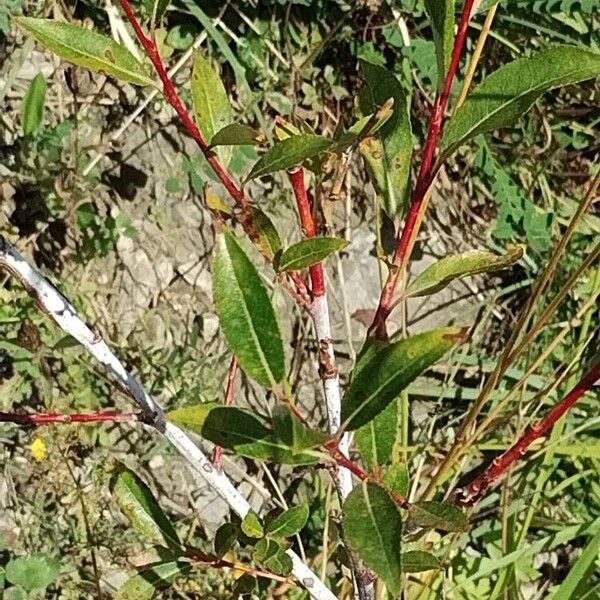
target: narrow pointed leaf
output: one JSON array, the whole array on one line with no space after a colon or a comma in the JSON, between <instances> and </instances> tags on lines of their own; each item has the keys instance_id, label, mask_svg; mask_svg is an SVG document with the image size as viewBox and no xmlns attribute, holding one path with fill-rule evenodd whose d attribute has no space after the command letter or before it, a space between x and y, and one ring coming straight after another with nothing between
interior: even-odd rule
<instances>
[{"instance_id":1,"label":"narrow pointed leaf","mask_svg":"<svg viewBox=\"0 0 600 600\"><path fill-rule=\"evenodd\" d=\"M196 121L205 139L210 140L227 125L231 123L233 118L231 105L226 91L220 77L208 59L202 56L201 52L197 51L194 53L191 88L194 112ZM225 146L219 148L216 152L223 163L227 166L231 158L232 152L231 148Z\"/></svg>"},{"instance_id":2,"label":"narrow pointed leaf","mask_svg":"<svg viewBox=\"0 0 600 600\"><path fill-rule=\"evenodd\" d=\"M449 121L441 143L442 153L446 157L462 144L480 134L511 125L527 112L538 98L547 91L562 86L579 82L600 75L600 54L575 46L557 45L540 51L528 58L521 58L503 66L486 77L469 95L464 103Z\"/></svg>"},{"instance_id":3,"label":"narrow pointed leaf","mask_svg":"<svg viewBox=\"0 0 600 600\"><path fill-rule=\"evenodd\" d=\"M425 5L431 24L434 42L436 50L437 66L437 83L438 91L442 89L444 81L450 62L454 38L455 16L455 0L425 0Z\"/></svg>"},{"instance_id":4,"label":"narrow pointed leaf","mask_svg":"<svg viewBox=\"0 0 600 600\"><path fill-rule=\"evenodd\" d=\"M311 134L302 134L293 136L276 143L264 154L254 166L247 179L251 179L259 177L281 170L287 169L301 164L307 160L313 158L327 150L333 144L330 140L322 136Z\"/></svg>"},{"instance_id":5,"label":"narrow pointed leaf","mask_svg":"<svg viewBox=\"0 0 600 600\"><path fill-rule=\"evenodd\" d=\"M368 359L352 378L342 402L342 422L344 429L353 430L365 425L380 413L413 381L423 372L434 364L457 343L462 340L466 332L461 327L445 327L421 333L400 341L377 347L368 354Z\"/></svg>"},{"instance_id":6,"label":"narrow pointed leaf","mask_svg":"<svg viewBox=\"0 0 600 600\"><path fill-rule=\"evenodd\" d=\"M401 591L401 553L402 522L400 511L388 494L381 486L367 482L363 482L348 495L343 507L343 528L344 534L349 543L368 567L377 573L382 579L395 598Z\"/></svg>"},{"instance_id":7,"label":"narrow pointed leaf","mask_svg":"<svg viewBox=\"0 0 600 600\"><path fill-rule=\"evenodd\" d=\"M243 456L288 464L314 464L324 457L316 450L312 450L319 444L312 438L321 439L318 431L311 435L305 434L306 444L304 448L294 447L284 439L278 437L278 430L268 418L249 410L231 406L224 406L218 403L206 403L200 405L183 407L167 413L167 418L178 425L196 432L210 441Z\"/></svg>"},{"instance_id":8,"label":"narrow pointed leaf","mask_svg":"<svg viewBox=\"0 0 600 600\"><path fill-rule=\"evenodd\" d=\"M217 240L217 249L213 267L213 295L222 329L231 348L245 372L265 387L274 388L283 378L285 369L283 345L275 313L267 290L256 269L237 242L231 232L226 230Z\"/></svg>"},{"instance_id":9,"label":"narrow pointed leaf","mask_svg":"<svg viewBox=\"0 0 600 600\"><path fill-rule=\"evenodd\" d=\"M432 570L437 570L441 568L441 565L438 559L430 553L422 551L409 551L401 555L402 570L406 573L414 573Z\"/></svg>"},{"instance_id":10,"label":"narrow pointed leaf","mask_svg":"<svg viewBox=\"0 0 600 600\"><path fill-rule=\"evenodd\" d=\"M266 257L272 260L281 248L282 243L281 238L275 226L266 213L254 207L249 207L241 216L244 227L252 241Z\"/></svg>"},{"instance_id":11,"label":"narrow pointed leaf","mask_svg":"<svg viewBox=\"0 0 600 600\"><path fill-rule=\"evenodd\" d=\"M398 399L394 399L386 408L367 424L355 431L355 439L363 461L372 472L391 461L394 449L400 433L400 409Z\"/></svg>"},{"instance_id":12,"label":"narrow pointed leaf","mask_svg":"<svg viewBox=\"0 0 600 600\"><path fill-rule=\"evenodd\" d=\"M154 21L157 22L160 20L168 7L170 3L170 0L153 0L152 16Z\"/></svg>"},{"instance_id":13,"label":"narrow pointed leaf","mask_svg":"<svg viewBox=\"0 0 600 600\"><path fill-rule=\"evenodd\" d=\"M226 522L219 527L215 534L214 541L214 550L217 557L221 558L231 550L238 538L238 529L230 522Z\"/></svg>"},{"instance_id":14,"label":"narrow pointed leaf","mask_svg":"<svg viewBox=\"0 0 600 600\"><path fill-rule=\"evenodd\" d=\"M279 515L267 526L267 534L274 537L288 538L299 532L305 526L309 516L309 510L308 505L303 504L290 508Z\"/></svg>"},{"instance_id":15,"label":"narrow pointed leaf","mask_svg":"<svg viewBox=\"0 0 600 600\"><path fill-rule=\"evenodd\" d=\"M412 136L408 100L400 83L392 73L380 66L361 61L361 69L366 83L357 96L359 112L364 116L374 113L392 97L394 100L393 111L391 115L375 134L368 137L360 143L360 151L367 163L373 183L381 197L383 206L388 215L392 218L404 210L408 199L412 150Z\"/></svg>"},{"instance_id":16,"label":"narrow pointed leaf","mask_svg":"<svg viewBox=\"0 0 600 600\"><path fill-rule=\"evenodd\" d=\"M180 545L180 541L170 521L157 502L148 486L132 471L120 463L111 482L111 490L121 510L128 518L136 529L151 541L162 545L171 547Z\"/></svg>"},{"instance_id":17,"label":"narrow pointed leaf","mask_svg":"<svg viewBox=\"0 0 600 600\"><path fill-rule=\"evenodd\" d=\"M272 430L274 435L288 446L295 453L300 453L308 449L312 449L321 445L332 437L329 434L311 429L294 414L289 406L285 405L278 405L273 409Z\"/></svg>"},{"instance_id":18,"label":"narrow pointed leaf","mask_svg":"<svg viewBox=\"0 0 600 600\"><path fill-rule=\"evenodd\" d=\"M262 135L250 127L242 124L234 123L230 123L219 130L214 134L210 141L210 146L247 145L253 145L258 143L262 140Z\"/></svg>"},{"instance_id":19,"label":"narrow pointed leaf","mask_svg":"<svg viewBox=\"0 0 600 600\"><path fill-rule=\"evenodd\" d=\"M29 86L23 101L22 116L22 125L23 131L26 136L30 136L37 132L42 122L44 105L47 87L44 75L40 72L34 77Z\"/></svg>"},{"instance_id":20,"label":"narrow pointed leaf","mask_svg":"<svg viewBox=\"0 0 600 600\"><path fill-rule=\"evenodd\" d=\"M468 522L466 517L462 510L456 506L449 504L433 501L424 501L413 505L410 511L410 517L417 525L449 532L460 532L466 530Z\"/></svg>"},{"instance_id":21,"label":"narrow pointed leaf","mask_svg":"<svg viewBox=\"0 0 600 600\"><path fill-rule=\"evenodd\" d=\"M453 280L481 273L490 272L506 268L518 262L524 254L523 246L511 246L505 255L500 255L486 251L474 251L446 256L428 267L410 283L405 293L405 297L412 297L423 296L438 292L448 286Z\"/></svg>"},{"instance_id":22,"label":"narrow pointed leaf","mask_svg":"<svg viewBox=\"0 0 600 600\"><path fill-rule=\"evenodd\" d=\"M123 46L117 43L110 37L96 32L79 25L48 19L41 19L29 17L17 17L17 23L44 46L65 60L80 66L104 73L137 85L154 85L154 81L150 77L145 66L139 61Z\"/></svg>"},{"instance_id":23,"label":"narrow pointed leaf","mask_svg":"<svg viewBox=\"0 0 600 600\"><path fill-rule=\"evenodd\" d=\"M344 248L348 245L348 241L342 238L328 237L314 237L302 240L283 251L277 262L277 269L281 271L301 270L322 261L332 254Z\"/></svg>"},{"instance_id":24,"label":"narrow pointed leaf","mask_svg":"<svg viewBox=\"0 0 600 600\"><path fill-rule=\"evenodd\" d=\"M122 585L114 596L115 600L151 600L155 595L157 591L167 589L175 582L178 577L183 576L189 573L192 567L189 563L178 561L173 561L166 563L156 565L144 570L130 578Z\"/></svg>"}]
</instances>

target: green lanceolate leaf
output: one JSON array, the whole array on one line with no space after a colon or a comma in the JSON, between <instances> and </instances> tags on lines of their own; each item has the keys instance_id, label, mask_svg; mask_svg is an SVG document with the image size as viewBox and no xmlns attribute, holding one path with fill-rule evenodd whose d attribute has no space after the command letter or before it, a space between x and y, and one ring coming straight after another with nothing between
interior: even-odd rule
<instances>
[{"instance_id":1,"label":"green lanceolate leaf","mask_svg":"<svg viewBox=\"0 0 600 600\"><path fill-rule=\"evenodd\" d=\"M311 134L302 134L290 137L276 143L264 154L254 166L248 177L250 179L260 177L281 170L287 169L301 164L307 160L313 158L327 150L333 144L330 140L322 136Z\"/></svg>"},{"instance_id":2,"label":"green lanceolate leaf","mask_svg":"<svg viewBox=\"0 0 600 600\"><path fill-rule=\"evenodd\" d=\"M418 525L429 528L437 529L450 532L459 532L464 531L467 527L468 522L466 517L462 510L456 506L449 504L433 501L422 501L411 506L410 513L411 519Z\"/></svg>"},{"instance_id":3,"label":"green lanceolate leaf","mask_svg":"<svg viewBox=\"0 0 600 600\"><path fill-rule=\"evenodd\" d=\"M157 591L169 588L176 580L179 577L187 575L191 569L191 564L180 561L173 561L152 566L131 577L122 585L114 596L115 600L151 600Z\"/></svg>"},{"instance_id":4,"label":"green lanceolate leaf","mask_svg":"<svg viewBox=\"0 0 600 600\"><path fill-rule=\"evenodd\" d=\"M158 22L162 17L168 7L170 3L170 0L153 0L152 7L152 18L154 22Z\"/></svg>"},{"instance_id":5,"label":"green lanceolate leaf","mask_svg":"<svg viewBox=\"0 0 600 600\"><path fill-rule=\"evenodd\" d=\"M486 251L474 251L446 256L428 267L410 283L405 293L405 297L423 296L438 292L448 286L453 280L481 273L494 271L506 268L514 264L523 257L524 250L523 246L510 246L505 256Z\"/></svg>"},{"instance_id":6,"label":"green lanceolate leaf","mask_svg":"<svg viewBox=\"0 0 600 600\"><path fill-rule=\"evenodd\" d=\"M237 541L239 532L236 526L230 522L226 522L216 531L214 539L214 550L217 557L221 558L231 550Z\"/></svg>"},{"instance_id":7,"label":"green lanceolate leaf","mask_svg":"<svg viewBox=\"0 0 600 600\"><path fill-rule=\"evenodd\" d=\"M368 567L374 570L383 580L394 598L401 592L401 553L402 521L400 511L386 491L375 483L363 482L349 494L343 506L343 528L344 534L349 543Z\"/></svg>"},{"instance_id":8,"label":"green lanceolate leaf","mask_svg":"<svg viewBox=\"0 0 600 600\"><path fill-rule=\"evenodd\" d=\"M425 6L431 22L432 32L436 50L437 66L437 85L438 91L442 89L445 77L449 67L454 39L455 11L455 0L425 0Z\"/></svg>"},{"instance_id":9,"label":"green lanceolate leaf","mask_svg":"<svg viewBox=\"0 0 600 600\"><path fill-rule=\"evenodd\" d=\"M399 82L393 74L380 66L361 61L361 67L365 83L358 96L358 107L361 114L366 115L374 113L392 97L394 101L393 112L376 134L369 136L360 143L360 150L367 163L374 184L382 199L383 206L388 215L392 218L405 209L408 197L410 181L410 171L412 152L412 136L408 100Z\"/></svg>"},{"instance_id":10,"label":"green lanceolate leaf","mask_svg":"<svg viewBox=\"0 0 600 600\"><path fill-rule=\"evenodd\" d=\"M437 570L441 568L441 565L438 559L430 553L422 551L409 551L401 555L402 570L406 573L413 573L431 570Z\"/></svg>"},{"instance_id":11,"label":"green lanceolate leaf","mask_svg":"<svg viewBox=\"0 0 600 600\"><path fill-rule=\"evenodd\" d=\"M304 239L283 251L279 257L276 266L278 270L283 271L300 270L320 262L332 254L344 248L348 245L348 241L342 238L328 237L323 236Z\"/></svg>"},{"instance_id":12,"label":"green lanceolate leaf","mask_svg":"<svg viewBox=\"0 0 600 600\"><path fill-rule=\"evenodd\" d=\"M29 136L35 134L39 128L42 122L44 105L47 87L44 75L40 72L34 78L29 86L23 101L22 116L22 124L24 135Z\"/></svg>"},{"instance_id":13,"label":"green lanceolate leaf","mask_svg":"<svg viewBox=\"0 0 600 600\"><path fill-rule=\"evenodd\" d=\"M96 32L79 25L48 19L41 19L29 17L17 17L16 22L37 40L50 50L62 58L77 65L95 70L138 85L154 85L154 81L149 77L145 66L139 61L123 46L117 43L110 37Z\"/></svg>"},{"instance_id":14,"label":"green lanceolate leaf","mask_svg":"<svg viewBox=\"0 0 600 600\"><path fill-rule=\"evenodd\" d=\"M301 453L306 450L316 448L332 437L329 434L311 429L296 416L288 405L278 405L273 409L272 428L273 434L281 441L287 445L293 453Z\"/></svg>"},{"instance_id":15,"label":"green lanceolate leaf","mask_svg":"<svg viewBox=\"0 0 600 600\"><path fill-rule=\"evenodd\" d=\"M251 538L262 538L264 535L264 528L258 516L253 512L249 512L243 519L241 525L241 529L243 533L247 536Z\"/></svg>"},{"instance_id":16,"label":"green lanceolate leaf","mask_svg":"<svg viewBox=\"0 0 600 600\"><path fill-rule=\"evenodd\" d=\"M281 248L282 243L281 238L275 226L267 214L254 207L248 207L240 217L244 227L252 241L266 257L272 261Z\"/></svg>"},{"instance_id":17,"label":"green lanceolate leaf","mask_svg":"<svg viewBox=\"0 0 600 600\"><path fill-rule=\"evenodd\" d=\"M213 266L213 295L222 329L231 348L245 372L265 387L274 388L283 378L285 369L283 344L275 314L268 292L257 271L230 231L225 230L217 239L217 248Z\"/></svg>"},{"instance_id":18,"label":"green lanceolate leaf","mask_svg":"<svg viewBox=\"0 0 600 600\"><path fill-rule=\"evenodd\" d=\"M279 515L267 525L267 534L274 537L287 538L292 536L299 532L305 526L309 516L309 508L307 504L302 504L290 508Z\"/></svg>"},{"instance_id":19,"label":"green lanceolate leaf","mask_svg":"<svg viewBox=\"0 0 600 600\"><path fill-rule=\"evenodd\" d=\"M128 518L137 530L153 542L172 547L180 545L180 541L171 523L157 502L147 485L132 471L119 463L111 484L111 490L122 511Z\"/></svg>"},{"instance_id":20,"label":"green lanceolate leaf","mask_svg":"<svg viewBox=\"0 0 600 600\"><path fill-rule=\"evenodd\" d=\"M511 125L523 115L543 93L551 89L598 76L600 72L600 54L574 46L561 45L547 48L528 58L521 58L501 67L486 77L469 95L464 103L449 121L441 143L442 153L445 158L462 144L480 134Z\"/></svg>"},{"instance_id":21,"label":"green lanceolate leaf","mask_svg":"<svg viewBox=\"0 0 600 600\"><path fill-rule=\"evenodd\" d=\"M380 413L370 422L356 430L355 439L364 463L374 472L380 467L391 461L396 443L400 434L400 409L398 399L395 399Z\"/></svg>"},{"instance_id":22,"label":"green lanceolate leaf","mask_svg":"<svg viewBox=\"0 0 600 600\"><path fill-rule=\"evenodd\" d=\"M240 145L252 145L260 143L262 139L262 135L250 127L242 124L235 123L231 123L216 132L210 140L210 145L214 147L217 146Z\"/></svg>"},{"instance_id":23,"label":"green lanceolate leaf","mask_svg":"<svg viewBox=\"0 0 600 600\"><path fill-rule=\"evenodd\" d=\"M183 407L167 413L167 418L178 425L196 432L212 442L243 456L288 464L314 464L323 458L315 449L322 438L320 432L304 433L305 447L294 447L284 439L280 439L278 427L266 417L245 409L213 403L206 403L200 405Z\"/></svg>"},{"instance_id":24,"label":"green lanceolate leaf","mask_svg":"<svg viewBox=\"0 0 600 600\"><path fill-rule=\"evenodd\" d=\"M193 105L196 121L205 139L210 140L227 125L231 123L233 117L230 101L219 75L214 69L210 61L202 56L197 50L194 54L191 86ZM218 148L217 153L222 162L227 166L232 154L231 148L226 146Z\"/></svg>"},{"instance_id":25,"label":"green lanceolate leaf","mask_svg":"<svg viewBox=\"0 0 600 600\"><path fill-rule=\"evenodd\" d=\"M421 333L391 344L379 345L369 352L358 373L354 374L342 402L342 425L345 429L353 430L365 425L380 413L413 381L424 371L435 363L457 343L463 339L465 332L461 327L445 327Z\"/></svg>"}]
</instances>

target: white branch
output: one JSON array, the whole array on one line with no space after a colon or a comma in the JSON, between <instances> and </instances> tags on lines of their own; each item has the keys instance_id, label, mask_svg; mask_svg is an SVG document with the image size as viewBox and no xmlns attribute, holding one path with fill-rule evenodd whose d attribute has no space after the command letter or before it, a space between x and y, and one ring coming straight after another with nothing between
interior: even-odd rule
<instances>
[{"instance_id":1,"label":"white branch","mask_svg":"<svg viewBox=\"0 0 600 600\"><path fill-rule=\"evenodd\" d=\"M232 510L243 518L251 509L249 504L222 470L215 467L185 431L165 419L164 412L158 403L149 395L133 375L128 372L103 339L86 325L70 302L47 280L33 267L24 258L4 237L0 236L0 268L4 267L19 279L41 309L66 333L73 337L123 385L146 414L153 427L167 438L170 442L189 463L228 504ZM311 569L291 550L286 550L293 562L293 574L315 600L336 600L334 595Z\"/></svg>"}]
</instances>

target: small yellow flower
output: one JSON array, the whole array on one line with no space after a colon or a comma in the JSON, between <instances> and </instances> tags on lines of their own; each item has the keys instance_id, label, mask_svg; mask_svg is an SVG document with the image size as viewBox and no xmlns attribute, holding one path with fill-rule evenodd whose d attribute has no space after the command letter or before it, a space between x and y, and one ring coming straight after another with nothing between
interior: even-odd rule
<instances>
[{"instance_id":1,"label":"small yellow flower","mask_svg":"<svg viewBox=\"0 0 600 600\"><path fill-rule=\"evenodd\" d=\"M44 439L37 436L33 441L30 448L32 454L34 458L38 461L42 461L47 457L48 451L46 443Z\"/></svg>"}]
</instances>

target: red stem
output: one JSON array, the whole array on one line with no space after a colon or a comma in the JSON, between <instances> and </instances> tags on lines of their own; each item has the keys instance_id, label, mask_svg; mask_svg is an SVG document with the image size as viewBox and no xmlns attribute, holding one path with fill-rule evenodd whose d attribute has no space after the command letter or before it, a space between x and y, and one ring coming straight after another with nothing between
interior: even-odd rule
<instances>
[{"instance_id":1,"label":"red stem","mask_svg":"<svg viewBox=\"0 0 600 600\"><path fill-rule=\"evenodd\" d=\"M325 443L324 446L338 465L349 470L362 481L370 481L382 485L386 488L389 494L398 505L406 509L410 508L410 503L408 499L390 490L379 478L368 473L358 464L344 454L340 449L337 440L333 439Z\"/></svg>"},{"instance_id":2,"label":"red stem","mask_svg":"<svg viewBox=\"0 0 600 600\"><path fill-rule=\"evenodd\" d=\"M304 235L309 238L317 236L317 230L313 214L311 202L309 198L305 182L304 169L300 167L288 170L288 176L292 186L296 200L300 220ZM323 264L320 262L313 265L309 268L312 296L323 296L326 290Z\"/></svg>"},{"instance_id":3,"label":"red stem","mask_svg":"<svg viewBox=\"0 0 600 600\"><path fill-rule=\"evenodd\" d=\"M137 413L121 413L113 411L106 411L108 412L69 414L48 413L42 414L15 414L0 412L0 422L8 422L27 425L40 425L50 423L71 423L112 422L135 421L143 421L142 416Z\"/></svg>"},{"instance_id":4,"label":"red stem","mask_svg":"<svg viewBox=\"0 0 600 600\"><path fill-rule=\"evenodd\" d=\"M160 78L163 85L163 93L165 97L178 114L186 128L201 149L212 168L231 196L242 209L248 208L248 201L242 188L237 185L230 174L212 150L180 98L170 77L163 63L159 52L154 40L147 36L138 20L129 0L119 0L121 5L139 40L145 49L147 54Z\"/></svg>"},{"instance_id":5,"label":"red stem","mask_svg":"<svg viewBox=\"0 0 600 600\"><path fill-rule=\"evenodd\" d=\"M224 404L227 406L233 405L235 382L238 366L238 361L235 355L233 355L230 363L227 380ZM215 446L213 452L213 458L212 462L216 465L220 465L220 461L223 449L221 446Z\"/></svg>"},{"instance_id":6,"label":"red stem","mask_svg":"<svg viewBox=\"0 0 600 600\"><path fill-rule=\"evenodd\" d=\"M592 386L600 377L600 362L598 362L564 398L550 410L546 416L535 425L528 428L519 440L504 453L492 461L488 468L465 488L457 490L456 501L464 505L471 505L480 498L487 488L497 479L517 460L523 457L532 443L538 438L546 434L554 425Z\"/></svg>"},{"instance_id":7,"label":"red stem","mask_svg":"<svg viewBox=\"0 0 600 600\"><path fill-rule=\"evenodd\" d=\"M386 321L394 306L393 300L402 272L401 268L410 244L427 191L432 183L440 167L434 164L435 154L441 135L443 119L446 111L452 86L458 67L466 39L469 22L475 0L465 0L463 10L455 39L448 71L445 78L443 88L436 96L432 110L427 137L422 152L422 159L413 195L403 228L399 229L397 236L392 268L389 273L381 295L378 307L372 324L369 329L369 333L379 338L386 338Z\"/></svg>"}]
</instances>

